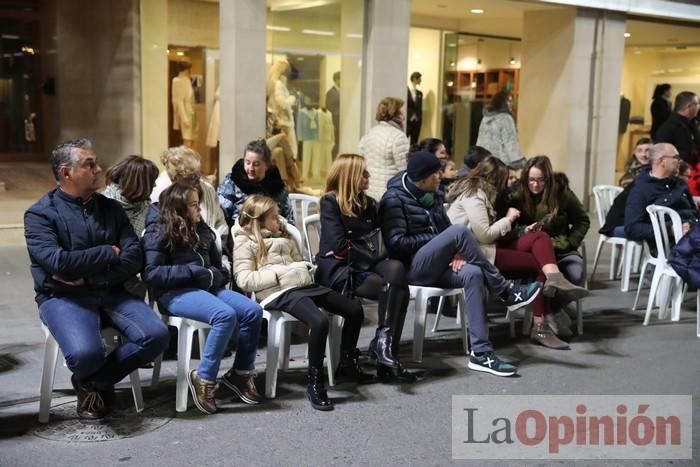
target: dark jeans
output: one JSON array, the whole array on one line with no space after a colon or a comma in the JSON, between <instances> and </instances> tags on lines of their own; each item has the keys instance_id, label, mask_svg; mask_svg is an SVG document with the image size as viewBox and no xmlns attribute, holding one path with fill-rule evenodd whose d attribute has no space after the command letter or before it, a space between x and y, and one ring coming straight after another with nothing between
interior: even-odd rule
<instances>
[{"instance_id":1,"label":"dark jeans","mask_svg":"<svg viewBox=\"0 0 700 467\"><path fill-rule=\"evenodd\" d=\"M56 340L65 358L68 368L72 371L79 382L92 384L99 388L107 388L112 386L136 369L150 362L168 346L169 336L167 328L150 307L144 302L125 292L120 292L102 296L50 298L39 307L40 317ZM119 330L125 337L125 342L106 356L101 334L103 323Z\"/></svg>"},{"instance_id":2,"label":"dark jeans","mask_svg":"<svg viewBox=\"0 0 700 467\"><path fill-rule=\"evenodd\" d=\"M494 293L499 294L507 288L509 283L485 257L478 243L465 225L453 225L435 237L428 243L418 250L411 263L409 277L411 284L446 288L463 288L472 349L476 352L484 352L493 350L489 337L483 290L485 282ZM448 266L455 254L461 255L468 263L456 273Z\"/></svg>"}]
</instances>

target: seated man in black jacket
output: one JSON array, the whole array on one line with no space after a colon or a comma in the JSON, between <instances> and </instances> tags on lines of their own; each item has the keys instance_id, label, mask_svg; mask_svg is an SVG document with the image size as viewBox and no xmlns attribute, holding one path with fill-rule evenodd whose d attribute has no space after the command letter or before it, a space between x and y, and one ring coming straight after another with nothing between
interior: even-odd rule
<instances>
[{"instance_id":1,"label":"seated man in black jacket","mask_svg":"<svg viewBox=\"0 0 700 467\"><path fill-rule=\"evenodd\" d=\"M380 202L380 213L383 235L391 256L405 262L410 284L449 288L464 288L464 293L472 351L468 364L469 369L486 372L500 376L510 376L518 370L514 366L501 360L494 352L490 341L483 294L484 284L503 299L511 311L531 303L540 291L540 283L517 285L505 279L494 265L486 259L476 239L465 225L451 225L442 202L436 194L439 185L441 165L436 156L428 152L416 152L410 156L407 170L396 175L388 182L386 191Z\"/></svg>"},{"instance_id":2,"label":"seated man in black jacket","mask_svg":"<svg viewBox=\"0 0 700 467\"><path fill-rule=\"evenodd\" d=\"M624 220L624 232L626 238L637 241L645 241L654 246L654 235L652 225L646 207L654 204L670 208L679 213L685 233L691 225L698 222L698 211L688 187L687 183L677 177L680 160L678 151L672 144L660 143L650 147L649 154L650 168L642 170L636 179L627 199Z\"/></svg>"},{"instance_id":3,"label":"seated man in black jacket","mask_svg":"<svg viewBox=\"0 0 700 467\"><path fill-rule=\"evenodd\" d=\"M114 398L114 384L139 367L151 361L164 350L170 340L167 328L144 302L125 292L123 283L141 271L143 260L140 244L125 213L117 202L97 193L101 169L92 150L90 140L76 139L58 145L51 153L52 170L59 186L49 192L26 211L24 218L26 242L31 262L31 270L41 319L56 340L73 375L71 381L78 394L78 417L92 419L101 418L109 412ZM125 342L106 356L100 332L103 322L113 326L125 336Z\"/></svg>"}]
</instances>

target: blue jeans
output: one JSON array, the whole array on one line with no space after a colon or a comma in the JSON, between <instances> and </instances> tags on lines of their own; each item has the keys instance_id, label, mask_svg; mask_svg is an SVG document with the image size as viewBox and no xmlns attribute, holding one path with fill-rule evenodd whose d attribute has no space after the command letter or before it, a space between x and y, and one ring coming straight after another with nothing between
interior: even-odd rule
<instances>
[{"instance_id":1,"label":"blue jeans","mask_svg":"<svg viewBox=\"0 0 700 467\"><path fill-rule=\"evenodd\" d=\"M447 288L463 288L465 300L471 346L474 352L485 352L494 350L490 341L484 299L484 282L495 293L501 293L509 286L509 282L503 277L495 266L486 259L478 243L465 225L452 225L418 250L411 263L408 273L410 284ZM456 273L448 266L455 254L460 254L468 263Z\"/></svg>"},{"instance_id":2,"label":"blue jeans","mask_svg":"<svg viewBox=\"0 0 700 467\"><path fill-rule=\"evenodd\" d=\"M615 237L625 238L624 227L624 225L620 226L618 226L613 229L612 236Z\"/></svg>"},{"instance_id":3,"label":"blue jeans","mask_svg":"<svg viewBox=\"0 0 700 467\"><path fill-rule=\"evenodd\" d=\"M206 345L197 370L199 377L209 381L216 381L221 360L229 340L237 324L241 323L233 369L246 372L254 370L254 365L262 317L262 307L238 292L222 289L211 293L200 289L190 288L175 290L165 293L159 298L159 302L173 315L208 323L212 326L206 341Z\"/></svg>"},{"instance_id":4,"label":"blue jeans","mask_svg":"<svg viewBox=\"0 0 700 467\"><path fill-rule=\"evenodd\" d=\"M103 296L72 297L52 298L42 303L39 309L41 319L56 340L65 358L68 367L79 382L91 384L100 389L105 389L111 387L136 369L150 362L167 348L169 341L169 334L167 328L149 306L142 301L124 291ZM106 325L113 326L125 336L125 342L107 356L105 350L101 335L103 320Z\"/></svg>"}]
</instances>

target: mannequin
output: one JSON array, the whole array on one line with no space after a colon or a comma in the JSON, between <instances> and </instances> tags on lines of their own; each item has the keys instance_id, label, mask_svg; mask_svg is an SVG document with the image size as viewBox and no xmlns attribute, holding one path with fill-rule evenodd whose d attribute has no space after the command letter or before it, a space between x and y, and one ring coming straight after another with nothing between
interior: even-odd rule
<instances>
[{"instance_id":1,"label":"mannequin","mask_svg":"<svg viewBox=\"0 0 700 467\"><path fill-rule=\"evenodd\" d=\"M332 157L335 158L338 153L339 138L340 100L340 71L336 71L333 75L333 86L327 91L325 103L327 110L331 112L333 118L334 134L334 144L332 152Z\"/></svg>"},{"instance_id":2,"label":"mannequin","mask_svg":"<svg viewBox=\"0 0 700 467\"><path fill-rule=\"evenodd\" d=\"M296 98L290 95L287 86L287 75L290 69L289 63L285 60L279 60L272 64L267 76L267 86L268 106L275 118L278 126L287 137L292 148L295 160L297 155L297 143L294 119L292 107L296 102Z\"/></svg>"},{"instance_id":3,"label":"mannequin","mask_svg":"<svg viewBox=\"0 0 700 467\"><path fill-rule=\"evenodd\" d=\"M318 148L313 171L313 175L324 180L333 160L332 152L335 144L335 129L332 112L327 109L322 107L317 111L318 129L318 137L317 144Z\"/></svg>"},{"instance_id":4,"label":"mannequin","mask_svg":"<svg viewBox=\"0 0 700 467\"><path fill-rule=\"evenodd\" d=\"M197 132L197 125L194 108L194 92L190 78L191 64L183 62L179 66L179 71L177 76L172 79L172 94L171 96L173 108L173 129L180 130L184 145L188 147L193 147Z\"/></svg>"},{"instance_id":5,"label":"mannequin","mask_svg":"<svg viewBox=\"0 0 700 467\"><path fill-rule=\"evenodd\" d=\"M418 142L422 123L422 109L423 93L416 88L422 83L422 76L420 72L415 72L410 75L411 86L408 88L407 97L406 133L410 140L410 144L413 146Z\"/></svg>"}]
</instances>

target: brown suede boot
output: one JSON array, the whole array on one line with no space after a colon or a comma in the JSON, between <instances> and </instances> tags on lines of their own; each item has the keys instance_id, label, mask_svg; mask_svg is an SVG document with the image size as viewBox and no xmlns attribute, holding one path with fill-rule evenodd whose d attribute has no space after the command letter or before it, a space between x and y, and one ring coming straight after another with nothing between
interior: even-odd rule
<instances>
[{"instance_id":1,"label":"brown suede boot","mask_svg":"<svg viewBox=\"0 0 700 467\"><path fill-rule=\"evenodd\" d=\"M561 340L557 337L546 323L533 323L533 327L530 336L532 340L546 347L554 349L569 349L569 344Z\"/></svg>"},{"instance_id":2,"label":"brown suede boot","mask_svg":"<svg viewBox=\"0 0 700 467\"><path fill-rule=\"evenodd\" d=\"M546 297L553 298L555 296L565 303L577 300L585 297L589 295L589 291L582 287L577 286L567 280L561 272L546 274L546 280L543 288L543 292Z\"/></svg>"}]
</instances>

